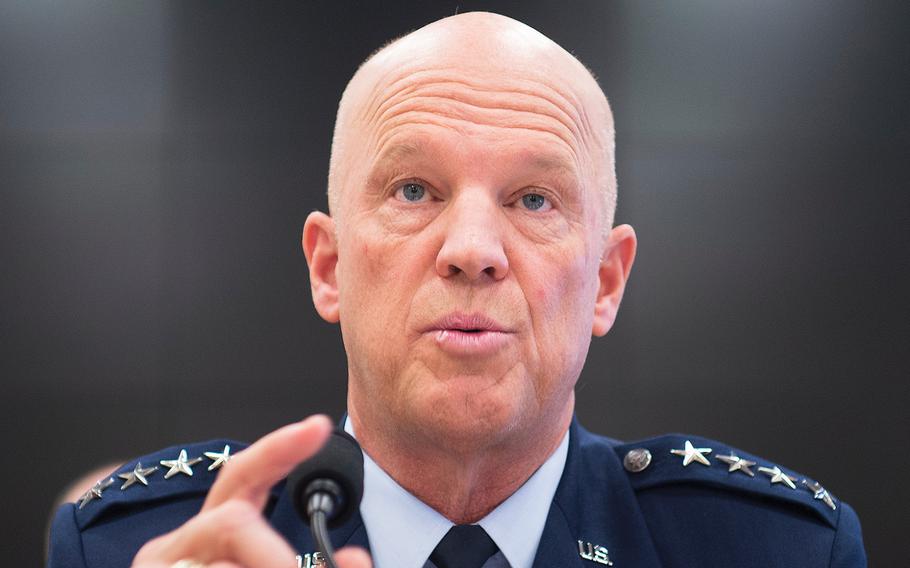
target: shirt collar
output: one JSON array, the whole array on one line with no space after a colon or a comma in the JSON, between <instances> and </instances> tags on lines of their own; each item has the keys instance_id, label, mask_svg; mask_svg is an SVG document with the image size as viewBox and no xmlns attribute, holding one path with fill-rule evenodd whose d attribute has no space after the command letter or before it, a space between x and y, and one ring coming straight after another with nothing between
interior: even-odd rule
<instances>
[{"instance_id":1,"label":"shirt collar","mask_svg":"<svg viewBox=\"0 0 910 568\"><path fill-rule=\"evenodd\" d=\"M367 532L374 564L378 568L422 568L435 547L454 524L404 489L384 471L364 451L364 493L360 510ZM558 447L533 475L514 493L485 517L478 522L495 542L512 568L531 568L539 544L551 503L563 472L568 451L569 435L567 431ZM345 422L344 430L353 436L353 427L349 418Z\"/></svg>"}]
</instances>

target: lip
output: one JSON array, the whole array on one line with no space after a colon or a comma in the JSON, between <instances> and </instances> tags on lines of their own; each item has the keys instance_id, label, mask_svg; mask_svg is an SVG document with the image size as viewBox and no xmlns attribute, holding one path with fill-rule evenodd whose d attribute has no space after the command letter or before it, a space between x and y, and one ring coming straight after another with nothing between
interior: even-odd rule
<instances>
[{"instance_id":1,"label":"lip","mask_svg":"<svg viewBox=\"0 0 910 568\"><path fill-rule=\"evenodd\" d=\"M432 337L438 347L444 351L453 355L466 356L480 356L494 354L502 349L510 339L513 332L489 316L481 313L465 314L456 312L444 316L425 328L422 333Z\"/></svg>"}]
</instances>

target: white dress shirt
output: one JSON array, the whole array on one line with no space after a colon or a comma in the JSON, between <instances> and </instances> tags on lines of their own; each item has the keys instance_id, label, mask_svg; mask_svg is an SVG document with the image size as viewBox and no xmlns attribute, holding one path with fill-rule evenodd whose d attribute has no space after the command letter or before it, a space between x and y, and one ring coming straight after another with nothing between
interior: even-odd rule
<instances>
[{"instance_id":1,"label":"white dress shirt","mask_svg":"<svg viewBox=\"0 0 910 568\"><path fill-rule=\"evenodd\" d=\"M427 559L438 543L454 524L404 489L384 471L364 451L364 493L360 509L369 540L374 568L425 568L434 566ZM484 565L484 568L531 568L540 540L551 504L564 469L568 450L568 430L558 447L533 475L513 494L478 522L501 550ZM345 423L345 431L354 436L353 429L349 417Z\"/></svg>"}]
</instances>

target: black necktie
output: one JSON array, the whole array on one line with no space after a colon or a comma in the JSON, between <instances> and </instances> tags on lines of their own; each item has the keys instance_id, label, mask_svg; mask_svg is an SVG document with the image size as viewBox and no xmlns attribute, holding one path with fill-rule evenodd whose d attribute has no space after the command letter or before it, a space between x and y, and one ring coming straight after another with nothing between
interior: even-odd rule
<instances>
[{"instance_id":1,"label":"black necktie","mask_svg":"<svg viewBox=\"0 0 910 568\"><path fill-rule=\"evenodd\" d=\"M479 568L494 554L498 551L498 547L481 526L477 525L457 525L452 527L439 543L431 554L430 559L437 568Z\"/></svg>"}]
</instances>

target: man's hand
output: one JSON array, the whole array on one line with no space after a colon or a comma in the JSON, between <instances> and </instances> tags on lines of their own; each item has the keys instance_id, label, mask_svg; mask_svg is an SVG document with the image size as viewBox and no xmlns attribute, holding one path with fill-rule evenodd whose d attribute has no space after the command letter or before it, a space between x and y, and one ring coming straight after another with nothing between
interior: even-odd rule
<instances>
[{"instance_id":1,"label":"man's hand","mask_svg":"<svg viewBox=\"0 0 910 568\"><path fill-rule=\"evenodd\" d=\"M297 568L296 554L286 541L272 528L261 514L271 487L282 479L298 464L316 453L326 441L333 427L326 416L313 416L301 422L286 426L265 436L225 464L212 487L200 512L176 530L148 542L138 552L133 562L133 568L169 568L180 560L190 560L214 568L223 568L241 566L249 568ZM339 568L368 568L372 565L367 554L360 549L347 549L338 552L336 559Z\"/></svg>"}]
</instances>

